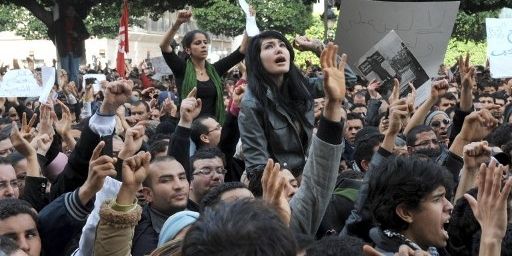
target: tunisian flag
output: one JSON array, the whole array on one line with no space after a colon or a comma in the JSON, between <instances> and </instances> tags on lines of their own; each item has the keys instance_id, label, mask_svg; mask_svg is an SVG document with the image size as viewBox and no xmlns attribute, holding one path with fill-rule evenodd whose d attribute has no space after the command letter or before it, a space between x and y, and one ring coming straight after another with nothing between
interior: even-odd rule
<instances>
[{"instance_id":1,"label":"tunisian flag","mask_svg":"<svg viewBox=\"0 0 512 256\"><path fill-rule=\"evenodd\" d=\"M120 77L125 78L125 53L129 52L128 43L128 5L127 0L124 0L123 6L122 13L120 20L119 35L118 33L119 40L117 56L117 65L116 69L120 76Z\"/></svg>"}]
</instances>

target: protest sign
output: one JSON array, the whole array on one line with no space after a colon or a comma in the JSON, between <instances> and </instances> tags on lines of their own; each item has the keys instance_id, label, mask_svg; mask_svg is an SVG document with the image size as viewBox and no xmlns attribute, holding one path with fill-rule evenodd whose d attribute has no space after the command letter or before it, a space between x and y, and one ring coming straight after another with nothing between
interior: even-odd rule
<instances>
[{"instance_id":1,"label":"protest sign","mask_svg":"<svg viewBox=\"0 0 512 256\"><path fill-rule=\"evenodd\" d=\"M161 77L167 75L172 75L173 73L167 64L162 56L158 56L160 57L155 57L150 59L154 72L155 72L153 76L152 74L152 78L156 80L160 80Z\"/></svg>"},{"instance_id":2,"label":"protest sign","mask_svg":"<svg viewBox=\"0 0 512 256\"><path fill-rule=\"evenodd\" d=\"M387 99L393 88L393 79L396 78L400 81L400 96L405 98L410 91L407 83L412 82L414 87L418 88L430 79L425 71L398 35L392 30L381 40L361 57L358 62L356 67L365 77L369 81L374 79L382 82L379 91L382 96Z\"/></svg>"},{"instance_id":3,"label":"protest sign","mask_svg":"<svg viewBox=\"0 0 512 256\"><path fill-rule=\"evenodd\" d=\"M37 97L41 96L43 85L43 80L40 73L33 74L29 69L17 69L15 70L10 70L5 74L0 82L0 97Z\"/></svg>"},{"instance_id":4,"label":"protest sign","mask_svg":"<svg viewBox=\"0 0 512 256\"><path fill-rule=\"evenodd\" d=\"M487 55L489 58L490 70L492 78L505 78L512 77L512 70L509 68L512 64L512 19L508 18L504 19L487 18L486 21L487 43Z\"/></svg>"},{"instance_id":5,"label":"protest sign","mask_svg":"<svg viewBox=\"0 0 512 256\"><path fill-rule=\"evenodd\" d=\"M446 50L452 31L459 5L458 1L442 2L395 2L348 0L341 0L341 13L338 23L335 41L345 53L349 54L349 63L357 65L357 61L374 45L392 30L396 32L424 69L429 77L437 76L438 67L443 63ZM421 103L426 99L430 91L430 83L428 82L419 88L416 103Z\"/></svg>"},{"instance_id":6,"label":"protest sign","mask_svg":"<svg viewBox=\"0 0 512 256\"><path fill-rule=\"evenodd\" d=\"M86 80L91 78L95 79L94 83L93 84L93 89L94 93L98 93L101 89L101 85L100 82L106 80L106 76L103 74L87 74L83 75L83 80L82 87L85 91L86 81Z\"/></svg>"},{"instance_id":7,"label":"protest sign","mask_svg":"<svg viewBox=\"0 0 512 256\"><path fill-rule=\"evenodd\" d=\"M43 86L39 100L42 103L46 103L48 99L48 97L54 84L55 84L55 72L56 72L55 68L51 67L42 67L41 73L42 71Z\"/></svg>"}]
</instances>

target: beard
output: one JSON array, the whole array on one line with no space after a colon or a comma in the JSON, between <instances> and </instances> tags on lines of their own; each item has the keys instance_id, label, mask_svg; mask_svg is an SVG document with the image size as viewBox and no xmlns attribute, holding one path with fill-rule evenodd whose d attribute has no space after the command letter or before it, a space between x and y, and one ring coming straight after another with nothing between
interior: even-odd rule
<instances>
[{"instance_id":1,"label":"beard","mask_svg":"<svg viewBox=\"0 0 512 256\"><path fill-rule=\"evenodd\" d=\"M436 149L430 148L427 148L423 149L415 150L414 154L427 156L428 157L433 160L436 160L441 154L441 148Z\"/></svg>"}]
</instances>

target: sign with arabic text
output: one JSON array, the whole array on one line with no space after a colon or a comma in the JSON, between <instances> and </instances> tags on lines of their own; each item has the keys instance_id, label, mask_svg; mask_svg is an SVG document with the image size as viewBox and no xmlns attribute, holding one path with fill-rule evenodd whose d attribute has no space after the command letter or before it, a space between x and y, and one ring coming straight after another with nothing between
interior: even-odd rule
<instances>
[{"instance_id":1,"label":"sign with arabic text","mask_svg":"<svg viewBox=\"0 0 512 256\"><path fill-rule=\"evenodd\" d=\"M512 77L512 69L510 68L512 65L512 19L510 18L503 19L487 18L486 21L487 43L487 55L489 60L491 75L494 78L505 78Z\"/></svg>"}]
</instances>

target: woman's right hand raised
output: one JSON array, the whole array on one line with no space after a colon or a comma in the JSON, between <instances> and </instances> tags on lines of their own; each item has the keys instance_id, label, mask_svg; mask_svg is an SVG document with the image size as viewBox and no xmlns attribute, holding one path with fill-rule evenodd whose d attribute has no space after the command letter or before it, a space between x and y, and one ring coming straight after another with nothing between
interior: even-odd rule
<instances>
[{"instance_id":1,"label":"woman's right hand raised","mask_svg":"<svg viewBox=\"0 0 512 256\"><path fill-rule=\"evenodd\" d=\"M192 16L192 12L189 10L185 10L187 9L178 11L176 23L180 24L180 25L184 23L189 22Z\"/></svg>"}]
</instances>

